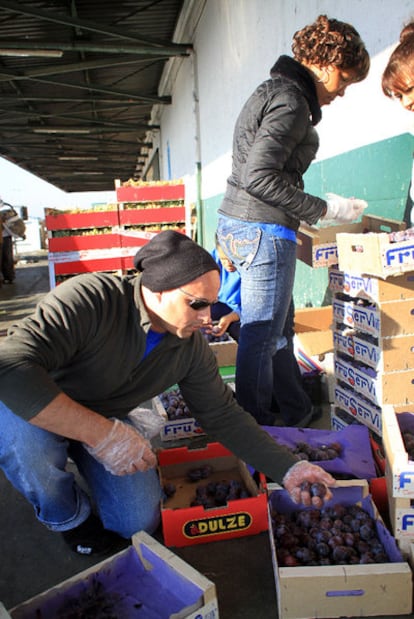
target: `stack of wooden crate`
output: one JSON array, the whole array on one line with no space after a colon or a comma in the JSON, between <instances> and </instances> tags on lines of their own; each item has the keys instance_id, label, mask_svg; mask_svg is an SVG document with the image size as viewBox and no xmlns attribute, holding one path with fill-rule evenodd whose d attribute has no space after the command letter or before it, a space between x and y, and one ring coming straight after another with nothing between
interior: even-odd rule
<instances>
[{"instance_id":1,"label":"stack of wooden crate","mask_svg":"<svg viewBox=\"0 0 414 619\"><path fill-rule=\"evenodd\" d=\"M414 411L414 278L410 272L384 279L378 277L344 272L332 266L329 271L329 287L332 293L335 388L334 406L332 413L332 426L337 429L355 420L368 426L378 437L382 437L382 409L384 405L393 405L397 411Z\"/></svg>"},{"instance_id":2,"label":"stack of wooden crate","mask_svg":"<svg viewBox=\"0 0 414 619\"><path fill-rule=\"evenodd\" d=\"M172 181L168 183L152 182L135 184L130 181L123 184L116 181L116 203L86 211L82 210L62 211L47 209L45 213L45 224L48 236L49 280L52 288L65 279L79 273L103 271L127 272L133 268L133 258L136 252L160 231L166 229L175 229L186 233L189 229L188 209L185 204L185 185L180 181Z\"/></svg>"}]
</instances>

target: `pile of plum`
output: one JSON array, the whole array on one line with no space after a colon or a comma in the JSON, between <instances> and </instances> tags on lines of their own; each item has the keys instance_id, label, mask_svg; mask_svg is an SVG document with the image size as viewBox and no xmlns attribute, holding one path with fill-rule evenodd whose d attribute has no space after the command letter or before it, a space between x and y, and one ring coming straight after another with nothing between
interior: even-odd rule
<instances>
[{"instance_id":1,"label":"pile of plum","mask_svg":"<svg viewBox=\"0 0 414 619\"><path fill-rule=\"evenodd\" d=\"M204 337L206 338L209 343L213 343L230 341L231 339L228 333L226 332L224 333L220 336L216 335L214 331L214 326L211 331L207 332L205 329L201 329L202 332Z\"/></svg>"},{"instance_id":2,"label":"pile of plum","mask_svg":"<svg viewBox=\"0 0 414 619\"><path fill-rule=\"evenodd\" d=\"M174 420L192 417L192 415L188 407L185 402L183 397L179 389L175 388L167 392L162 393L159 397L163 406L166 411L169 420Z\"/></svg>"},{"instance_id":3,"label":"pile of plum","mask_svg":"<svg viewBox=\"0 0 414 619\"><path fill-rule=\"evenodd\" d=\"M414 434L407 430L402 432L402 437L404 444L406 450L409 458L409 460L414 461Z\"/></svg>"},{"instance_id":4,"label":"pile of plum","mask_svg":"<svg viewBox=\"0 0 414 619\"><path fill-rule=\"evenodd\" d=\"M304 442L298 442L295 447L291 450L300 460L315 461L325 461L334 459L340 457L342 449L340 442L335 442L324 444L317 446L312 446Z\"/></svg>"},{"instance_id":5,"label":"pile of plum","mask_svg":"<svg viewBox=\"0 0 414 619\"><path fill-rule=\"evenodd\" d=\"M272 531L275 539L278 562L281 567L306 566L345 565L389 562L385 549L378 536L374 519L358 505L345 506L341 504L337 504L331 507L325 507L321 509L311 509L296 511L290 514L283 514L272 510Z\"/></svg>"},{"instance_id":6,"label":"pile of plum","mask_svg":"<svg viewBox=\"0 0 414 619\"><path fill-rule=\"evenodd\" d=\"M244 498L251 496L241 481L234 479L223 479L219 481L212 481L205 483L197 484L194 499L191 501L190 506L202 506L206 509L223 506L229 501ZM214 470L208 465L203 465L189 469L186 474L188 481L196 483L209 477ZM173 496L176 490L174 484L170 483L165 483L163 489L167 498Z\"/></svg>"}]
</instances>

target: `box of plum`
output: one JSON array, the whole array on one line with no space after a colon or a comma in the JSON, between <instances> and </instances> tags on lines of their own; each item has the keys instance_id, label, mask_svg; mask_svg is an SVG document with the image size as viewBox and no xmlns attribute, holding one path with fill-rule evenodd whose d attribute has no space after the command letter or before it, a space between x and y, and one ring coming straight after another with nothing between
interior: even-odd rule
<instances>
[{"instance_id":1,"label":"box of plum","mask_svg":"<svg viewBox=\"0 0 414 619\"><path fill-rule=\"evenodd\" d=\"M145 618L170 619L174 617L182 619L218 619L219 615L215 585L209 580L146 533L142 531L132 536L132 546L85 570L41 594L11 609L8 616L14 619L57 619L70 619L76 617L103 619L114 617L125 619Z\"/></svg>"},{"instance_id":2,"label":"box of plum","mask_svg":"<svg viewBox=\"0 0 414 619\"><path fill-rule=\"evenodd\" d=\"M219 443L208 443L205 447L198 449L190 449L186 447L161 450L158 455L160 477L164 493L161 508L161 513L164 541L167 546L179 547L217 541L257 534L268 530L267 501L267 493L265 477L260 474L257 484L245 464Z\"/></svg>"},{"instance_id":3,"label":"box of plum","mask_svg":"<svg viewBox=\"0 0 414 619\"><path fill-rule=\"evenodd\" d=\"M395 540L382 521L368 492L368 486L365 480L337 481L337 486L332 489L333 497L321 509L303 508L291 501L286 491L279 487L269 494L269 533L275 577L279 619L295 619L380 616L407 614L412 613L412 574L410 566L403 558Z\"/></svg>"},{"instance_id":4,"label":"box of plum","mask_svg":"<svg viewBox=\"0 0 414 619\"><path fill-rule=\"evenodd\" d=\"M176 385L152 399L152 405L154 410L165 419L165 423L160 432L160 437L162 441L169 441L197 436L204 434L203 430L199 424L192 415L177 385Z\"/></svg>"},{"instance_id":5,"label":"box of plum","mask_svg":"<svg viewBox=\"0 0 414 619\"><path fill-rule=\"evenodd\" d=\"M214 330L210 333L204 332L203 335L207 340L211 349L215 355L217 360L218 367L234 366L236 363L237 349L238 345L236 341L226 332L220 337L214 335Z\"/></svg>"}]
</instances>

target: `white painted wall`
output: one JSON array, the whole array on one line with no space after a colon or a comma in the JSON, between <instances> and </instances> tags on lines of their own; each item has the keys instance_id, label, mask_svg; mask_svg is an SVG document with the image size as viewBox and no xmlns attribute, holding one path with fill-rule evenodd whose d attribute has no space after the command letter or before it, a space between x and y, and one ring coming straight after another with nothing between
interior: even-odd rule
<instances>
[{"instance_id":1,"label":"white painted wall","mask_svg":"<svg viewBox=\"0 0 414 619\"><path fill-rule=\"evenodd\" d=\"M381 75L393 47L397 44L399 32L404 24L414 17L414 2L410 0L331 0L208 0L203 4L201 0L188 0L189 13L202 10L201 15L180 30L180 41L193 42L195 50L194 58L177 61L172 89L173 104L159 110L162 177L167 179L170 168L172 178L183 178L195 194L194 178L197 160L201 157L203 199L223 193L231 165L232 134L235 121L244 101L260 82L268 78L270 68L281 53L291 54L291 43L294 32L323 14L352 23L361 35L370 53L372 66L368 77L364 82L351 86L343 99L338 99L329 107L323 107L323 118L318 127L321 142L318 159L325 158L408 131L414 132L414 115L383 95L380 86ZM167 159L167 144L169 148L169 163Z\"/></svg>"}]
</instances>

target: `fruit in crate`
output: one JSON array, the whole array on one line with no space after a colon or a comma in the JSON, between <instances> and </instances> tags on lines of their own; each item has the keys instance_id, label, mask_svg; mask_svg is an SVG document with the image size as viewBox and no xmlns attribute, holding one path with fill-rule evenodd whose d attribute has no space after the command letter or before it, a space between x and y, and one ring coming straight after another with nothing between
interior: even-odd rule
<instances>
[{"instance_id":1,"label":"fruit in crate","mask_svg":"<svg viewBox=\"0 0 414 619\"><path fill-rule=\"evenodd\" d=\"M409 460L414 461L414 435L411 431L406 430L401 433L403 441Z\"/></svg>"},{"instance_id":2,"label":"fruit in crate","mask_svg":"<svg viewBox=\"0 0 414 619\"><path fill-rule=\"evenodd\" d=\"M342 448L339 442L335 442L313 446L305 442L299 442L291 451L302 460L313 461L325 461L334 459L340 457Z\"/></svg>"},{"instance_id":3,"label":"fruit in crate","mask_svg":"<svg viewBox=\"0 0 414 619\"><path fill-rule=\"evenodd\" d=\"M162 404L166 412L167 416L169 420L174 420L179 419L188 418L192 416L190 411L184 400L183 396L178 388L175 388L171 390L163 393L159 396Z\"/></svg>"},{"instance_id":4,"label":"fruit in crate","mask_svg":"<svg viewBox=\"0 0 414 619\"><path fill-rule=\"evenodd\" d=\"M330 507L294 511L290 514L284 514L271 510L272 532L275 539L277 555L280 567L332 565L347 565L389 562L385 549L377 534L375 521L367 512L357 505L345 506L340 503Z\"/></svg>"},{"instance_id":5,"label":"fruit in crate","mask_svg":"<svg viewBox=\"0 0 414 619\"><path fill-rule=\"evenodd\" d=\"M213 343L231 341L231 338L227 332L226 332L220 336L216 334L217 329L218 329L216 325L210 330L211 329L201 329L202 334L209 343Z\"/></svg>"}]
</instances>

